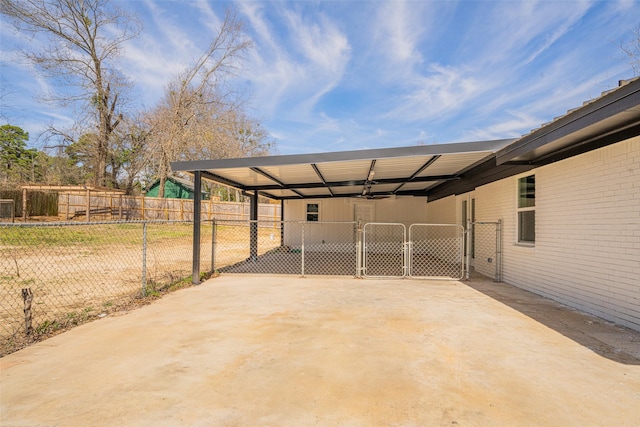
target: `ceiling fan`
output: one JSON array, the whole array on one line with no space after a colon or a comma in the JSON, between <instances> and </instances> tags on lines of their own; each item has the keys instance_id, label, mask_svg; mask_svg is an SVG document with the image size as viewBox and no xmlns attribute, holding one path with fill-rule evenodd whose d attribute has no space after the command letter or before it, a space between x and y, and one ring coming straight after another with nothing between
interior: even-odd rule
<instances>
[{"instance_id":1,"label":"ceiling fan","mask_svg":"<svg viewBox=\"0 0 640 427\"><path fill-rule=\"evenodd\" d=\"M377 194L368 194L364 195L360 195L357 197L363 198L369 200L376 200L385 199L391 197L391 195Z\"/></svg>"},{"instance_id":2,"label":"ceiling fan","mask_svg":"<svg viewBox=\"0 0 640 427\"><path fill-rule=\"evenodd\" d=\"M374 172L370 171L369 175L364 183L364 187L361 195L357 197L364 198L370 200L374 200L385 199L391 197L391 194L372 194L371 189L372 185L377 184L377 182L372 180Z\"/></svg>"}]
</instances>

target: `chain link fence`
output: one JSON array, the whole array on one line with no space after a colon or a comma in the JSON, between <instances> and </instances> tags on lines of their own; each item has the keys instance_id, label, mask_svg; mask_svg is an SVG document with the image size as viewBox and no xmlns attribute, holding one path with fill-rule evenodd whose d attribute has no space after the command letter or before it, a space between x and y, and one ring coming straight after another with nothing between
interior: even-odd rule
<instances>
[{"instance_id":1,"label":"chain link fence","mask_svg":"<svg viewBox=\"0 0 640 427\"><path fill-rule=\"evenodd\" d=\"M132 221L130 222L0 224L0 324L1 354L16 341L28 336L45 336L54 331L97 317L190 278L193 270L193 221ZM404 224L370 223L363 226L355 222L255 221L212 220L201 222L200 271L233 273L315 275L344 275L360 277L402 277L456 279L462 276L463 227L451 225L415 224L408 228ZM473 259L476 272L501 280L500 223L475 222L467 235L467 260Z\"/></svg>"},{"instance_id":2,"label":"chain link fence","mask_svg":"<svg viewBox=\"0 0 640 427\"><path fill-rule=\"evenodd\" d=\"M502 252L501 245L502 221L495 222L469 222L467 238L467 275L471 268L477 272L491 278L497 282L502 281Z\"/></svg>"},{"instance_id":3,"label":"chain link fence","mask_svg":"<svg viewBox=\"0 0 640 427\"><path fill-rule=\"evenodd\" d=\"M412 225L409 231L403 223L368 223L360 226L355 222L318 222L220 221L216 220L214 229L212 266L216 270L227 273L322 275L346 275L371 278L393 278L408 277L439 279L460 279L463 275L463 227L454 225L432 225L428 224Z\"/></svg>"},{"instance_id":4,"label":"chain link fence","mask_svg":"<svg viewBox=\"0 0 640 427\"><path fill-rule=\"evenodd\" d=\"M152 222L4 224L0 226L0 337L4 348L26 335L33 336L46 335L57 330L104 314L143 296L154 293L191 275L193 222ZM206 256L212 245L201 244L202 256ZM211 235L211 223L203 225L203 241L207 229Z\"/></svg>"},{"instance_id":5,"label":"chain link fence","mask_svg":"<svg viewBox=\"0 0 640 427\"><path fill-rule=\"evenodd\" d=\"M215 229L213 257L212 265L214 269L226 273L281 274L314 275L356 275L356 248L357 231L355 222L244 221L227 221L215 220Z\"/></svg>"}]
</instances>

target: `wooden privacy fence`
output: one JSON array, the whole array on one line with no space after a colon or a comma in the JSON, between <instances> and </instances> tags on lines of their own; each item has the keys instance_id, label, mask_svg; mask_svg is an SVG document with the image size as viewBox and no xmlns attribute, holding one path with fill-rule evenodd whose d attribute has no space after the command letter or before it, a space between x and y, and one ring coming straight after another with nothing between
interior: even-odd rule
<instances>
[{"instance_id":1,"label":"wooden privacy fence","mask_svg":"<svg viewBox=\"0 0 640 427\"><path fill-rule=\"evenodd\" d=\"M14 201L14 211L13 213L15 217L32 216L54 216L58 215L57 207L58 198L56 192L44 191L30 190L26 198L26 192L22 189L0 189L0 199L10 199Z\"/></svg>"},{"instance_id":2,"label":"wooden privacy fence","mask_svg":"<svg viewBox=\"0 0 640 427\"><path fill-rule=\"evenodd\" d=\"M175 199L129 196L121 194L86 194L60 193L58 199L58 217L62 220L100 221L123 220L171 220L188 221L193 220L193 199ZM226 220L248 220L250 216L250 208L249 203L233 202L224 202L209 200L203 200L201 204L203 220L221 219ZM260 203L258 209L258 220L263 221L281 221L280 204Z\"/></svg>"}]
</instances>

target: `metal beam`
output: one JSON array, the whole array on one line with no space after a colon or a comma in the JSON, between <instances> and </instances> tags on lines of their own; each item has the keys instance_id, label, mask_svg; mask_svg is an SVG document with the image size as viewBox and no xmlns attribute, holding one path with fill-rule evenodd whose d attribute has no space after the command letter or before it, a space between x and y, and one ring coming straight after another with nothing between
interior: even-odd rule
<instances>
[{"instance_id":1,"label":"metal beam","mask_svg":"<svg viewBox=\"0 0 640 427\"><path fill-rule=\"evenodd\" d=\"M316 173L328 190L330 193L332 197L334 194L332 190L328 185L324 177L323 176L315 163L310 164Z\"/></svg>"},{"instance_id":2,"label":"metal beam","mask_svg":"<svg viewBox=\"0 0 640 427\"><path fill-rule=\"evenodd\" d=\"M203 178L223 184L232 187L243 190L247 190L247 187L237 182L220 176L212 173L208 171L203 170L201 173Z\"/></svg>"},{"instance_id":3,"label":"metal beam","mask_svg":"<svg viewBox=\"0 0 640 427\"><path fill-rule=\"evenodd\" d=\"M291 184L284 188L278 185L267 185L247 186L244 188L248 191L258 191L281 190L308 189L332 187L359 186L362 186L368 181L359 179L361 180L339 181L329 181L325 183L301 183ZM443 181L457 179L459 175L440 175L416 177L410 182L422 182ZM407 178L402 177L400 178L394 178L374 179L375 184L398 184L406 182Z\"/></svg>"},{"instance_id":4,"label":"metal beam","mask_svg":"<svg viewBox=\"0 0 640 427\"><path fill-rule=\"evenodd\" d=\"M272 176L268 173L256 167L251 167L250 169L255 172L264 176L276 183L280 186L280 189L286 189L291 191L297 194L302 198L304 198L304 195L297 191L293 188L274 177Z\"/></svg>"},{"instance_id":5,"label":"metal beam","mask_svg":"<svg viewBox=\"0 0 640 427\"><path fill-rule=\"evenodd\" d=\"M402 187L407 183L412 181L421 173L427 168L430 166L437 160L442 156L440 155L435 155L425 163L416 171L408 178L407 178L405 182L402 182L397 188L392 191L394 194L399 191L401 187Z\"/></svg>"}]
</instances>

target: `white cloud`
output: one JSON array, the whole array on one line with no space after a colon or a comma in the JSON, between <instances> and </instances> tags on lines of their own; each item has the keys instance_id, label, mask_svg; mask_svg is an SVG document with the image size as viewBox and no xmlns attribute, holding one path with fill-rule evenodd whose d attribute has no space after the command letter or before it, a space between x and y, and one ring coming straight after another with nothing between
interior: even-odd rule
<instances>
[{"instance_id":1,"label":"white cloud","mask_svg":"<svg viewBox=\"0 0 640 427\"><path fill-rule=\"evenodd\" d=\"M427 2L421 1L355 2L243 2L234 4L255 46L248 52L241 80L232 82L252 94L254 108L274 138L279 139L282 152L294 152L406 145L425 142L496 138L519 136L605 90L619 78L630 77L626 62L617 58L617 42L637 24L637 2L560 2L538 1L514 2ZM147 0L129 3L147 24L140 37L127 42L123 54L123 68L136 85L137 102L151 106L161 96L168 81L201 54L224 13L224 5L218 2ZM11 85L30 94L51 89L52 81L35 78L34 70L15 64L5 41L25 41L19 33L3 38L2 77L11 76ZM36 112L40 121L65 119L42 116L47 107L31 101L22 106ZM2 37L10 32L2 27Z\"/></svg>"},{"instance_id":2,"label":"white cloud","mask_svg":"<svg viewBox=\"0 0 640 427\"><path fill-rule=\"evenodd\" d=\"M214 11L210 2L203 0L199 0L195 2L197 10L202 14L200 21L203 22L208 29L215 33L217 33L223 22L221 18Z\"/></svg>"},{"instance_id":3,"label":"white cloud","mask_svg":"<svg viewBox=\"0 0 640 427\"><path fill-rule=\"evenodd\" d=\"M401 96L395 108L388 113L388 117L398 120L409 121L441 119L447 117L450 113L466 106L468 101L482 91L483 87L478 80L461 69L434 64L430 66L429 72L426 76L415 77L411 87L406 87L407 93Z\"/></svg>"},{"instance_id":4,"label":"white cloud","mask_svg":"<svg viewBox=\"0 0 640 427\"><path fill-rule=\"evenodd\" d=\"M489 140L518 137L541 124L541 118L537 116L533 116L523 112L508 112L506 117L503 117L498 123L479 129L474 129L464 132L464 135L475 140Z\"/></svg>"},{"instance_id":5,"label":"white cloud","mask_svg":"<svg viewBox=\"0 0 640 427\"><path fill-rule=\"evenodd\" d=\"M267 23L263 15L262 16L263 8L259 2L240 2L239 7L241 11L248 20L250 26L256 35L256 39L259 40L260 44L263 48L266 48L272 52L279 53L280 50L277 43L274 39Z\"/></svg>"},{"instance_id":6,"label":"white cloud","mask_svg":"<svg viewBox=\"0 0 640 427\"><path fill-rule=\"evenodd\" d=\"M425 28L429 28L431 23L427 11L422 8L420 3L416 2L397 1L383 3L378 11L377 21L374 25L375 43L380 48L382 55L390 61L389 68L398 70L398 66L411 68L423 61L423 57L418 49L418 45Z\"/></svg>"},{"instance_id":7,"label":"white cloud","mask_svg":"<svg viewBox=\"0 0 640 427\"><path fill-rule=\"evenodd\" d=\"M257 90L255 99L271 112L284 105L288 106L287 116L309 121L316 103L340 82L350 57L350 48L347 38L327 17L320 15L313 21L306 20L298 11L276 9L278 19L282 20L283 27L277 29L267 23L262 9L249 5L244 5L242 11L249 18L249 22L256 35L255 46L250 55L249 72L245 75Z\"/></svg>"}]
</instances>

